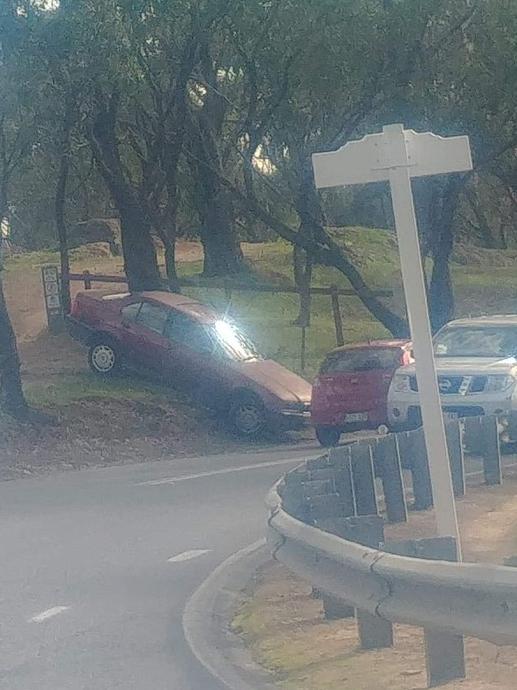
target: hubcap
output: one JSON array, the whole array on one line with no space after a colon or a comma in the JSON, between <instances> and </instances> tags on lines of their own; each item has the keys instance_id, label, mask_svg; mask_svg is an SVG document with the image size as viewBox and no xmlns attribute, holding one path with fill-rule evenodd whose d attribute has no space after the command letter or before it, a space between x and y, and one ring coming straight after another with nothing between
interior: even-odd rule
<instances>
[{"instance_id":1,"label":"hubcap","mask_svg":"<svg viewBox=\"0 0 517 690\"><path fill-rule=\"evenodd\" d=\"M238 427L243 433L250 434L255 433L260 429L262 422L262 416L259 409L253 404L241 404L236 412L236 423Z\"/></svg>"},{"instance_id":2,"label":"hubcap","mask_svg":"<svg viewBox=\"0 0 517 690\"><path fill-rule=\"evenodd\" d=\"M92 352L92 362L96 370L104 373L110 371L113 367L115 363L115 354L112 348L106 345L97 345Z\"/></svg>"}]
</instances>

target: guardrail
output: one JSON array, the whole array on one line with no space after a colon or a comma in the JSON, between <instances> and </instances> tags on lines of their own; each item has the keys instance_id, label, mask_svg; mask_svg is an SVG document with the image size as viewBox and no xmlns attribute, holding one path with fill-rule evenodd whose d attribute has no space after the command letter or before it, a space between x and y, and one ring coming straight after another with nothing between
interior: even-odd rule
<instances>
[{"instance_id":1,"label":"guardrail","mask_svg":"<svg viewBox=\"0 0 517 690\"><path fill-rule=\"evenodd\" d=\"M268 538L274 557L310 583L322 597L326 618L356 617L360 643L363 650L393 645L392 623L404 623L424 627L429 687L465 675L463 634L499 644L517 644L517 570L511 567L456 562L456 546L453 539L441 538L386 543L384 536L384 522L406 522L408 494L412 495L414 509L427 509L433 504L422 430L367 440L336 449L289 472L271 491L267 499L270 511ZM449 423L447 431L456 496L465 493L464 449L478 445L483 461L485 483L500 484L502 480L499 440L501 425L496 418L484 417ZM412 490L407 492L403 479L403 468L408 470ZM379 483L383 488L383 499L378 494Z\"/></svg>"}]
</instances>

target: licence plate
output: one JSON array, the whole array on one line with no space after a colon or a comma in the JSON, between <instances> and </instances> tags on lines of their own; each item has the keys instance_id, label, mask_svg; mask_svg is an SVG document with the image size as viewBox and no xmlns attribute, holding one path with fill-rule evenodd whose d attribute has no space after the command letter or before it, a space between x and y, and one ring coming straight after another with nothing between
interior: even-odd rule
<instances>
[{"instance_id":1,"label":"licence plate","mask_svg":"<svg viewBox=\"0 0 517 690\"><path fill-rule=\"evenodd\" d=\"M346 414L344 419L345 423L351 423L364 422L368 420L368 413L364 412L365 413L361 412L362 413L354 413Z\"/></svg>"},{"instance_id":2,"label":"licence plate","mask_svg":"<svg viewBox=\"0 0 517 690\"><path fill-rule=\"evenodd\" d=\"M443 411L444 421L448 422L457 420L459 416L457 412Z\"/></svg>"}]
</instances>

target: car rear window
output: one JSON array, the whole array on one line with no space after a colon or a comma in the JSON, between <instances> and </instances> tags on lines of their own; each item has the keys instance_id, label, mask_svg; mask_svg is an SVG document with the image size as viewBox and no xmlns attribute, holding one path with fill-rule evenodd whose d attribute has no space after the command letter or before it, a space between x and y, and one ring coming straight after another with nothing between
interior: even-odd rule
<instances>
[{"instance_id":1,"label":"car rear window","mask_svg":"<svg viewBox=\"0 0 517 690\"><path fill-rule=\"evenodd\" d=\"M331 353L324 362L319 373L325 374L332 373L346 373L376 370L392 370L401 365L402 355L400 348L371 348L369 349L360 349Z\"/></svg>"}]
</instances>

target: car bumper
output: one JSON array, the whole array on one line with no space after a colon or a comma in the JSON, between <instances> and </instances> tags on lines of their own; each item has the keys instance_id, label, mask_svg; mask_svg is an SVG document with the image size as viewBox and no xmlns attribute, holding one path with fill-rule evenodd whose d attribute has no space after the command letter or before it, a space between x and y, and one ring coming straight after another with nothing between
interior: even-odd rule
<instances>
[{"instance_id":1,"label":"car bumper","mask_svg":"<svg viewBox=\"0 0 517 690\"><path fill-rule=\"evenodd\" d=\"M302 410L291 409L287 408L288 409L282 409L275 413L274 414L276 423L281 426L282 429L289 430L294 430L301 429L309 425L311 417L310 409L306 408Z\"/></svg>"},{"instance_id":2,"label":"car bumper","mask_svg":"<svg viewBox=\"0 0 517 690\"><path fill-rule=\"evenodd\" d=\"M517 409L515 399L493 395L480 398L480 396L470 396L451 395L446 397L441 396L442 410L451 416L461 418L471 416L495 415L499 416L513 412ZM392 429L409 429L418 427L422 424L421 411L418 396L408 395L390 399L388 407L388 423Z\"/></svg>"}]
</instances>

